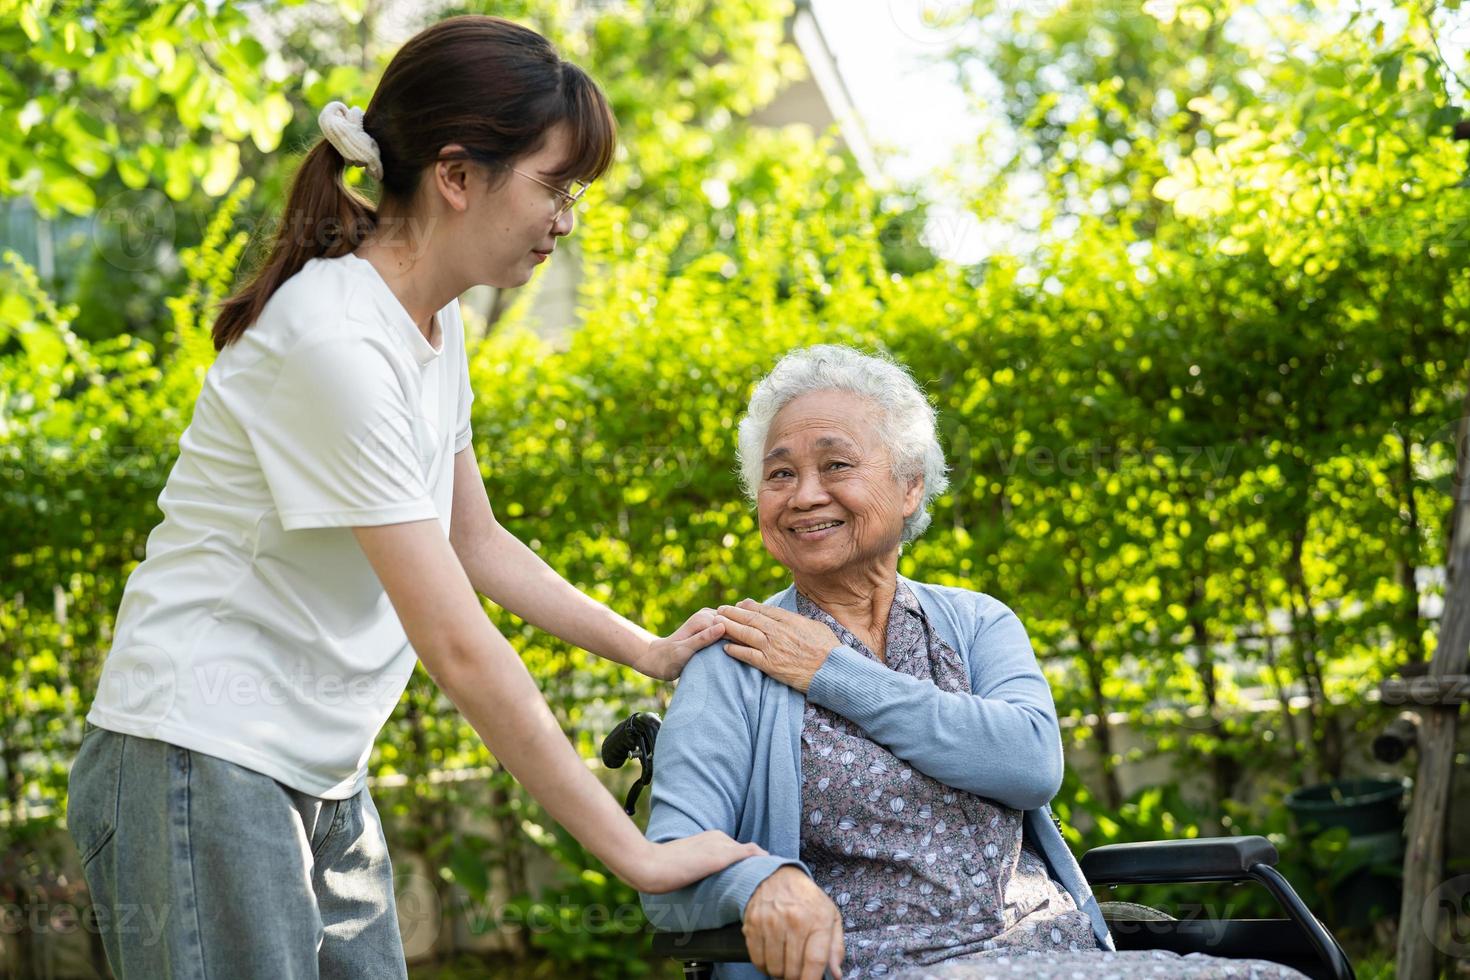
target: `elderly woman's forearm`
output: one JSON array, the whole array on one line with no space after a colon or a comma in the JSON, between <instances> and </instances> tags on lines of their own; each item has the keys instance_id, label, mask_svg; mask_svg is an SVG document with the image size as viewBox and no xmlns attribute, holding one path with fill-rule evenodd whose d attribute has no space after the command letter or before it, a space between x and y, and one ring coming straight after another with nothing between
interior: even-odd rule
<instances>
[{"instance_id":1,"label":"elderly woman's forearm","mask_svg":"<svg viewBox=\"0 0 1470 980\"><path fill-rule=\"evenodd\" d=\"M810 876L810 870L798 860L771 855L762 855L743 859L685 888L659 895L640 893L640 900L646 917L655 928L666 931L683 932L716 928L742 920L745 908L755 890L778 869L792 865Z\"/></svg>"},{"instance_id":2,"label":"elderly woman's forearm","mask_svg":"<svg viewBox=\"0 0 1470 980\"><path fill-rule=\"evenodd\" d=\"M1032 809L1049 801L1061 787L1062 755L1059 732L1049 701L1030 703L1018 692L1014 700L944 691L932 684L883 666L846 647L837 648L814 678L807 697L861 725L871 738L914 767L945 784L1020 809Z\"/></svg>"}]
</instances>

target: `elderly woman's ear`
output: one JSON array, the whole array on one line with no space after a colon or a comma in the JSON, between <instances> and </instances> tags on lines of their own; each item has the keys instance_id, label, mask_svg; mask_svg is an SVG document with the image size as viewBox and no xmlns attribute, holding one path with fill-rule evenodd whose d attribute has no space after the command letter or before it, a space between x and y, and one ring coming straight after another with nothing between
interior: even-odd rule
<instances>
[{"instance_id":1,"label":"elderly woman's ear","mask_svg":"<svg viewBox=\"0 0 1470 980\"><path fill-rule=\"evenodd\" d=\"M911 479L905 491L903 507L903 515L906 520L910 518L918 511L924 500L925 485L922 474Z\"/></svg>"}]
</instances>

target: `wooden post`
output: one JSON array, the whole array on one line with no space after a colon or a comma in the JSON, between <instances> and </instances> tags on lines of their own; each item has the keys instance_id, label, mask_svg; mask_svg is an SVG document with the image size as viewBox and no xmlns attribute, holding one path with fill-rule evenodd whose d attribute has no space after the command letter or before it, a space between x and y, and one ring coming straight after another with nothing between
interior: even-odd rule
<instances>
[{"instance_id":1,"label":"wooden post","mask_svg":"<svg viewBox=\"0 0 1470 980\"><path fill-rule=\"evenodd\" d=\"M1443 882L1445 843L1459 707L1465 699L1465 676L1470 655L1470 451L1470 403L1467 399L1466 416L1459 421L1452 503L1454 535L1446 555L1446 566L1455 572L1447 584L1437 647L1426 676L1411 683L1388 681L1384 695L1400 704L1411 700L1419 705L1418 763L1408 824L1397 948L1397 977L1401 980L1431 980L1435 975L1437 941L1440 933L1440 903L1427 901Z\"/></svg>"}]
</instances>

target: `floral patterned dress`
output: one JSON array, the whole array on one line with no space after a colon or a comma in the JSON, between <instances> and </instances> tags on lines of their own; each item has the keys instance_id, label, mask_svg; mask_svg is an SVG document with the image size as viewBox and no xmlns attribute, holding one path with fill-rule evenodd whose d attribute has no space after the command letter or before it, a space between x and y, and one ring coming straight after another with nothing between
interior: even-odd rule
<instances>
[{"instance_id":1,"label":"floral patterned dress","mask_svg":"<svg viewBox=\"0 0 1470 980\"><path fill-rule=\"evenodd\" d=\"M1258 964L1284 972L1251 972L1250 962L1192 956L1163 961L1147 953L1113 953L1099 949L1089 918L1050 874L1042 857L1022 835L1022 811L945 785L904 763L848 719L808 701L801 734L802 826L799 855L842 915L846 946L844 977L854 980L876 977L974 978L992 976L1066 976L1112 966L1123 976L1152 975L1149 967L1166 963L1171 977L1300 977L1276 964ZM798 591L797 612L832 628L841 643L894 669L931 682L944 691L969 693L969 676L964 660L933 631L914 593L900 580L890 611L884 658L878 658L842 625ZM1195 959L1238 971L1196 973Z\"/></svg>"}]
</instances>

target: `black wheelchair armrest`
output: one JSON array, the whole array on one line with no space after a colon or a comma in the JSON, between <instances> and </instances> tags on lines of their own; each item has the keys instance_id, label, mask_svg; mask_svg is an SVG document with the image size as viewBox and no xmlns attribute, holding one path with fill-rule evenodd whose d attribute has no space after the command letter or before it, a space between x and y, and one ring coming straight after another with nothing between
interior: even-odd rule
<instances>
[{"instance_id":1,"label":"black wheelchair armrest","mask_svg":"<svg viewBox=\"0 0 1470 980\"><path fill-rule=\"evenodd\" d=\"M655 931L652 936L652 950L655 955L688 961L711 962L749 962L749 954L740 922L717 928L694 931Z\"/></svg>"},{"instance_id":2,"label":"black wheelchair armrest","mask_svg":"<svg viewBox=\"0 0 1470 980\"><path fill-rule=\"evenodd\" d=\"M1096 885L1255 880L1273 896L1301 932L1321 967L1311 975L1350 980L1354 975L1350 962L1333 936L1311 912L1286 879L1275 868L1279 854L1270 842L1259 835L1119 844L1097 847L1086 853L1079 863L1090 884Z\"/></svg>"},{"instance_id":3,"label":"black wheelchair armrest","mask_svg":"<svg viewBox=\"0 0 1470 980\"><path fill-rule=\"evenodd\" d=\"M1252 869L1261 864L1274 867L1278 860L1277 850L1266 838L1258 836L1239 836L1114 844L1097 847L1084 854L1079 863L1085 876L1093 885L1243 880L1253 877Z\"/></svg>"},{"instance_id":4,"label":"black wheelchair armrest","mask_svg":"<svg viewBox=\"0 0 1470 980\"><path fill-rule=\"evenodd\" d=\"M1288 919L1167 923L1203 935L1207 949L1179 948L1177 952L1204 951L1219 944L1221 929L1250 937L1247 945L1261 945L1263 935L1279 944L1287 934L1280 927L1289 922L1306 943L1304 955L1315 956L1315 967L1306 967L1312 977L1353 980L1352 966L1333 936L1310 911L1284 877L1274 869L1279 857L1272 843L1260 836L1241 837L1179 840L1108 845L1092 849L1080 861L1085 877L1093 885L1255 880L1275 898L1287 914ZM686 965L749 961L741 924L737 923L715 929L695 931L654 931L651 946L656 955L683 960ZM1166 943L1119 947L1124 948L1169 948ZM1298 948L1287 940L1287 948Z\"/></svg>"}]
</instances>

